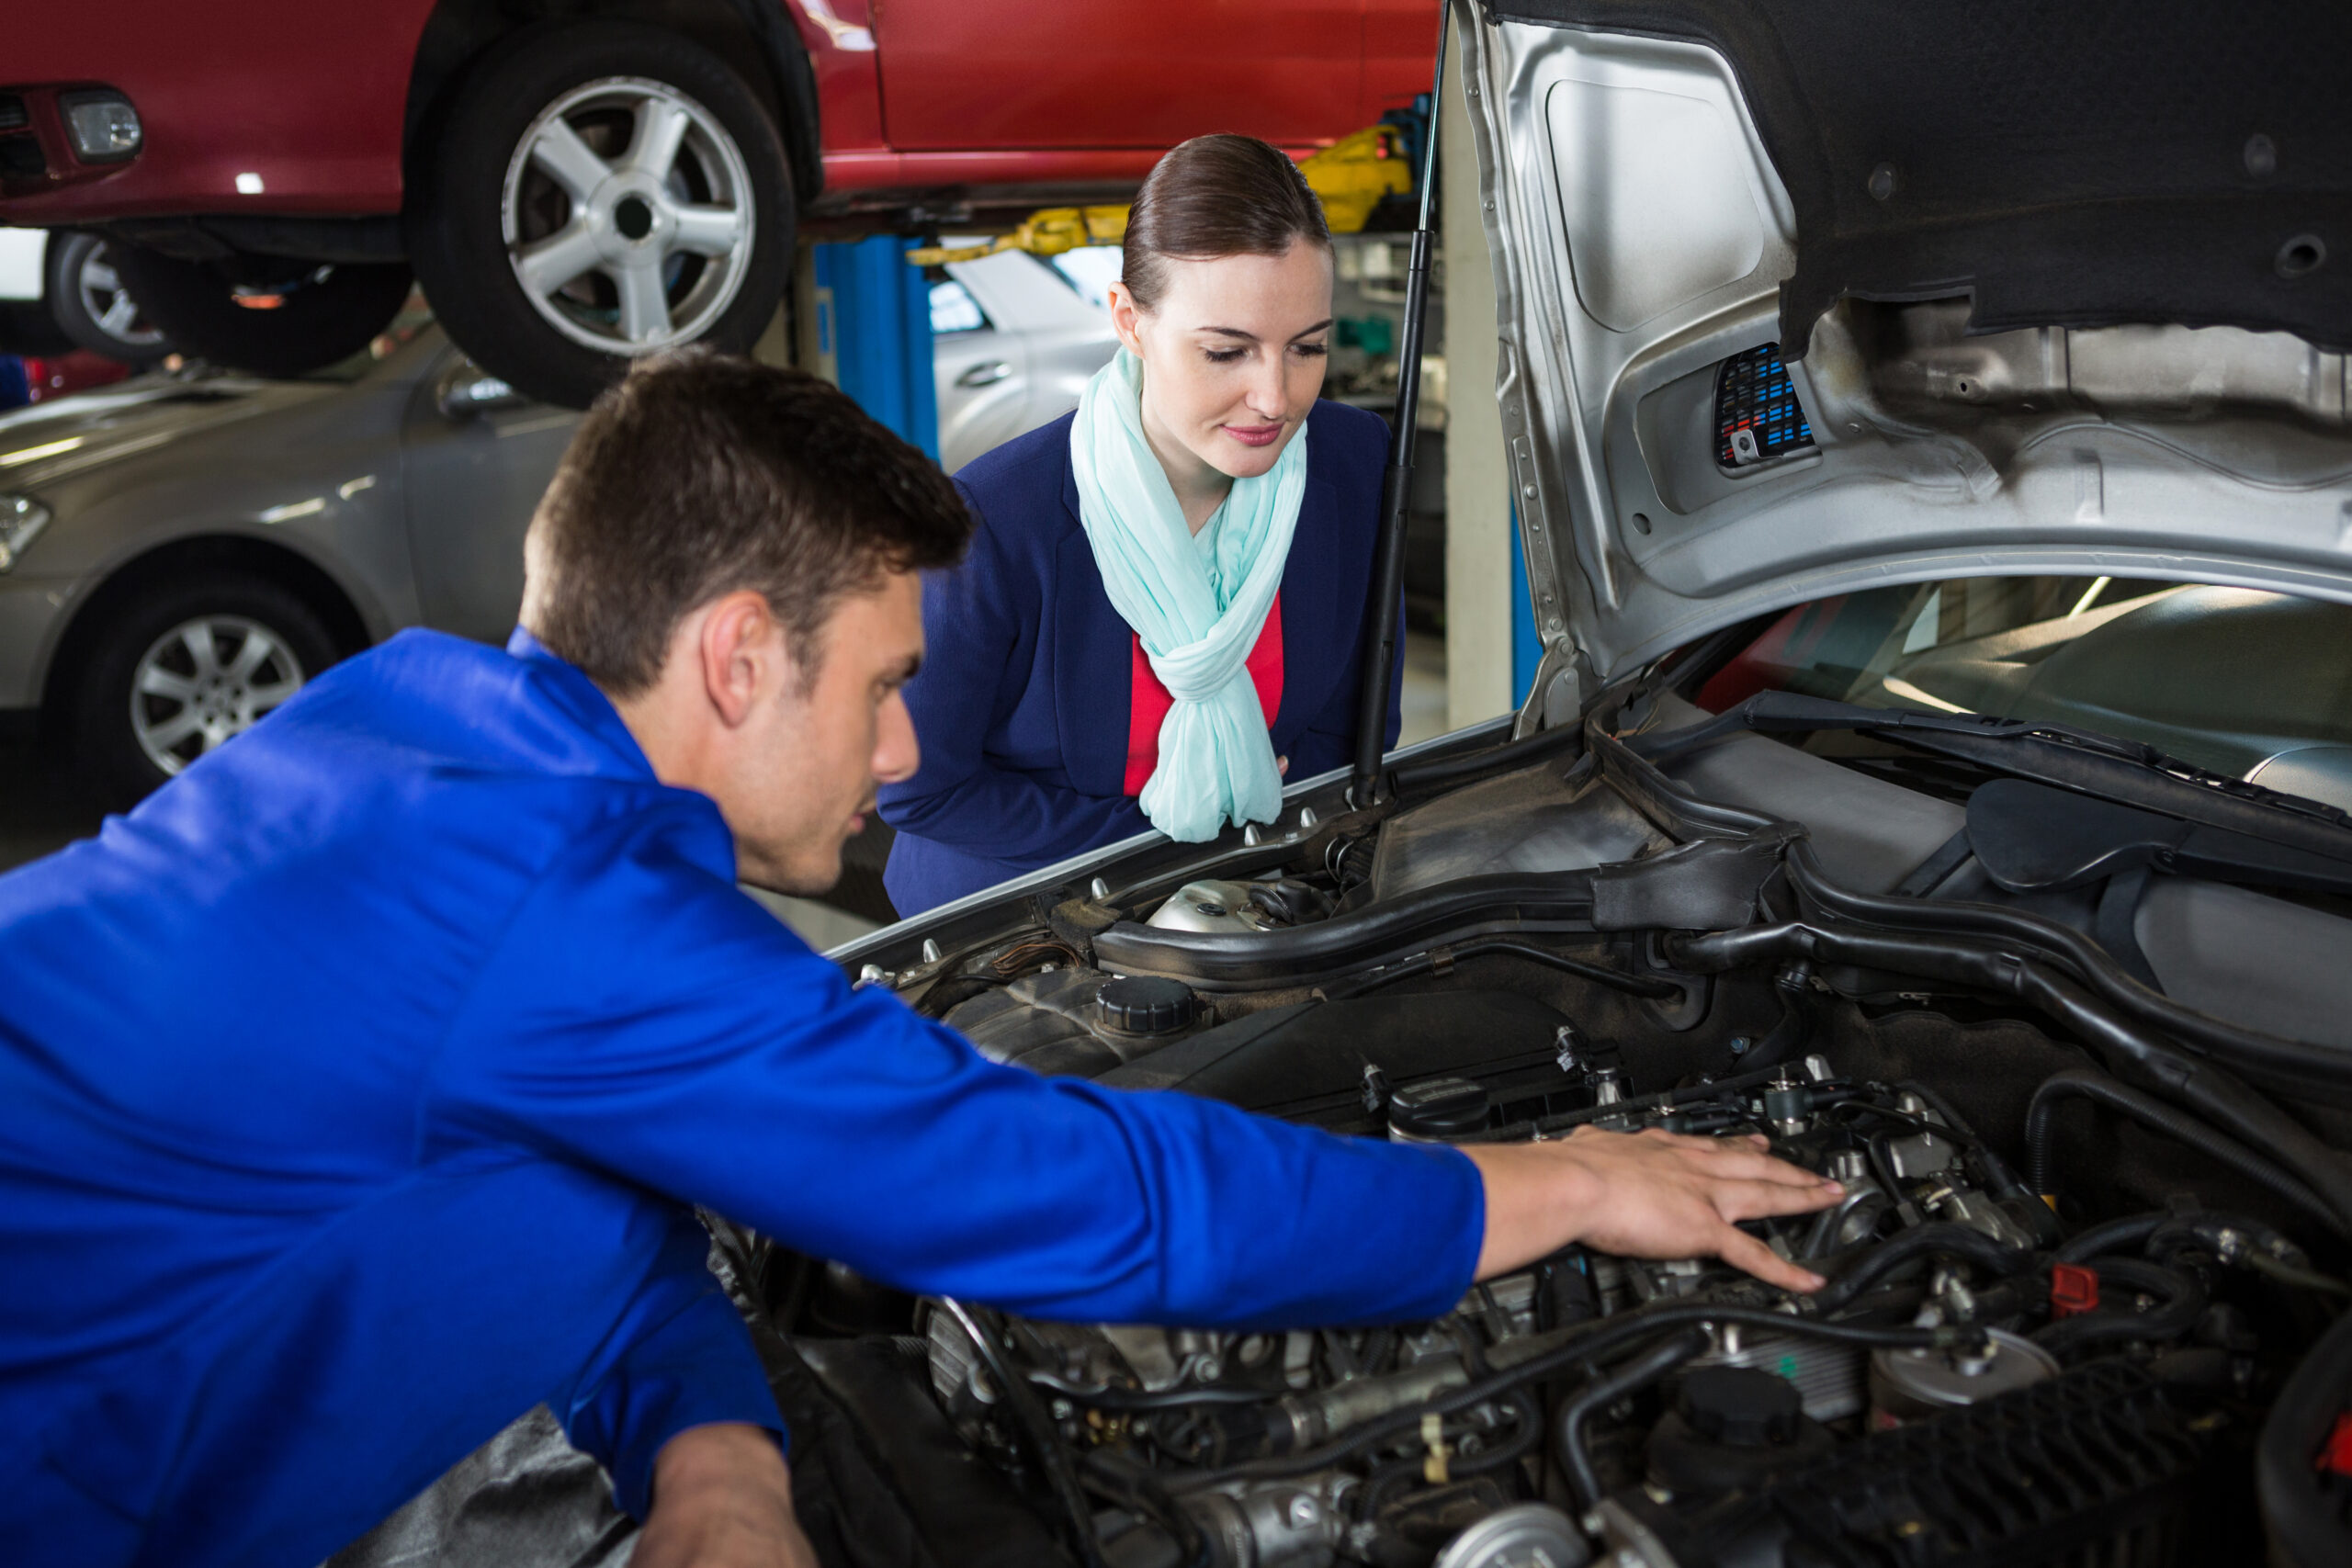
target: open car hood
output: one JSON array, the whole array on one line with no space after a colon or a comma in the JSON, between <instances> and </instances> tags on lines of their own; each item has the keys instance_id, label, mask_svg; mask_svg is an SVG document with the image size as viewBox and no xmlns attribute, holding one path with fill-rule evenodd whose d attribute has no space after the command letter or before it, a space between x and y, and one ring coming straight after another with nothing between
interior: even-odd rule
<instances>
[{"instance_id":1,"label":"open car hood","mask_svg":"<svg viewBox=\"0 0 2352 1568\"><path fill-rule=\"evenodd\" d=\"M1499 389L1510 477L1546 660L1533 701L1557 717L1603 679L1711 629L1847 589L1996 571L2191 580L2352 600L2352 103L2324 63L2352 55L2352 14L2340 7L1985 4L1890 8L1849 0L1507 0L1458 15L1498 296Z\"/></svg>"}]
</instances>

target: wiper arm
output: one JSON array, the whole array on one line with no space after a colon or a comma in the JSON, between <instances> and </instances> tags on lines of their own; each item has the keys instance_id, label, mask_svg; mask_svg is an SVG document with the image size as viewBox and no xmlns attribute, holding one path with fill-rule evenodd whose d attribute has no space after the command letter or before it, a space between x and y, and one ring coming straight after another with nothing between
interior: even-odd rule
<instances>
[{"instance_id":1,"label":"wiper arm","mask_svg":"<svg viewBox=\"0 0 2352 1568\"><path fill-rule=\"evenodd\" d=\"M1642 758L1658 765L1740 732L1778 733L1850 729L1884 734L1916 749L1962 759L2001 772L2292 846L2337 860L2352 859L2352 814L2203 769L2150 746L2060 724L1967 714L1924 713L1871 707L1792 693L1770 691L1758 694L1705 723L1677 730L1624 737L1622 742Z\"/></svg>"}]
</instances>

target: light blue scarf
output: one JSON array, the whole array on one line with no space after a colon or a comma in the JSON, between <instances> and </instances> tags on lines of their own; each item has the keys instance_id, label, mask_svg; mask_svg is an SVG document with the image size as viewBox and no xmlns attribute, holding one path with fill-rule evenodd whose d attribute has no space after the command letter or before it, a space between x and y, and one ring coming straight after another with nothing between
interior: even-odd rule
<instances>
[{"instance_id":1,"label":"light blue scarf","mask_svg":"<svg viewBox=\"0 0 2352 1568\"><path fill-rule=\"evenodd\" d=\"M1306 431L1300 427L1268 474L1234 480L1227 500L1196 541L1140 423L1143 364L1125 348L1088 383L1071 431L1072 458L1083 526L1110 600L1138 637L1152 670L1174 700L1159 735L1158 763L1137 804L1154 826L1179 842L1206 841L1230 823L1270 822L1280 813L1282 782L1262 708L1244 663L1261 633L1284 570L1305 489Z\"/></svg>"}]
</instances>

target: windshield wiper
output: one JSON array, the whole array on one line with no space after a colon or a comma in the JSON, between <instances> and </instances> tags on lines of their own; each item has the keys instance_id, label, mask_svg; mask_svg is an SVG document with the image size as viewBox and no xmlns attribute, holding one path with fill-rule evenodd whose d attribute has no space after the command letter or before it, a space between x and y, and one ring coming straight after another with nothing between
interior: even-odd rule
<instances>
[{"instance_id":1,"label":"windshield wiper","mask_svg":"<svg viewBox=\"0 0 2352 1568\"><path fill-rule=\"evenodd\" d=\"M1623 737L1629 750L1657 765L1744 731L1767 734L1838 730L1867 731L1921 750L1967 761L1993 770L2293 847L2335 861L2352 860L2352 814L2204 769L2148 745L2050 722L1877 708L1787 692L1769 691L1756 694L1706 722L1685 728Z\"/></svg>"}]
</instances>

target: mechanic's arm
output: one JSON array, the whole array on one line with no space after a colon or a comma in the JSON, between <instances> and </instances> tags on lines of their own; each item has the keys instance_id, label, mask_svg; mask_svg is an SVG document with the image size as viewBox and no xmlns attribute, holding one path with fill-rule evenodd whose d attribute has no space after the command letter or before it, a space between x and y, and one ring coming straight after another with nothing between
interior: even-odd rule
<instances>
[{"instance_id":1,"label":"mechanic's arm","mask_svg":"<svg viewBox=\"0 0 2352 1568\"><path fill-rule=\"evenodd\" d=\"M735 1527L708 1514L701 1495L710 1478L722 1473L746 1483L744 1516L752 1520L772 1518L764 1498L771 1482L784 1478L786 1434L763 1370L740 1315L707 1266L708 1234L683 1207L665 1215L651 1199L639 1212L664 1227L644 1278L616 1316L601 1348L569 1385L548 1398L573 1445L595 1458L611 1476L617 1506L646 1524L649 1540L694 1540L731 1534ZM781 1521L790 1527L788 1489Z\"/></svg>"},{"instance_id":2,"label":"mechanic's arm","mask_svg":"<svg viewBox=\"0 0 2352 1568\"><path fill-rule=\"evenodd\" d=\"M1736 1227L1736 1222L1814 1212L1838 1201L1841 1186L1766 1155L1762 1138L1688 1137L1653 1129L1631 1135L1583 1128L1564 1141L1467 1147L1484 1179L1487 1223L1476 1270L1479 1279L1513 1271L1575 1242L1618 1255L1657 1258L1714 1257L1786 1289L1807 1292L1822 1288L1822 1278L1777 1256L1763 1242Z\"/></svg>"},{"instance_id":3,"label":"mechanic's arm","mask_svg":"<svg viewBox=\"0 0 2352 1568\"><path fill-rule=\"evenodd\" d=\"M841 973L718 876L687 874L647 815L613 829L639 835L630 844L582 843L516 919L499 963L537 977L529 991L469 1010L443 1055L439 1111L455 1125L542 1147L725 1213L797 1248L916 1292L974 1297L1036 1316L1246 1328L1415 1320L1449 1311L1470 1283L1486 1242L1487 1175L1458 1150L1336 1137L1180 1093L1131 1093L987 1063L963 1040L876 988L852 992ZM1597 1212L1626 1201L1623 1162L1563 1153L1616 1147L1598 1137L1555 1145L1494 1168L1499 1261L1550 1236L1617 1239Z\"/></svg>"},{"instance_id":4,"label":"mechanic's arm","mask_svg":"<svg viewBox=\"0 0 2352 1568\"><path fill-rule=\"evenodd\" d=\"M818 1568L815 1553L793 1513L789 1473L772 1433L752 1425L719 1424L694 1427L679 1434L662 1449L656 1465L652 1505L630 1560L636 1568Z\"/></svg>"}]
</instances>

